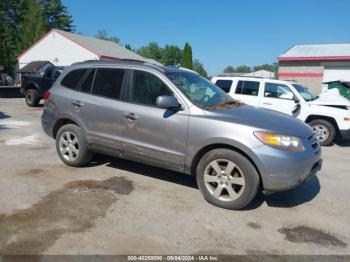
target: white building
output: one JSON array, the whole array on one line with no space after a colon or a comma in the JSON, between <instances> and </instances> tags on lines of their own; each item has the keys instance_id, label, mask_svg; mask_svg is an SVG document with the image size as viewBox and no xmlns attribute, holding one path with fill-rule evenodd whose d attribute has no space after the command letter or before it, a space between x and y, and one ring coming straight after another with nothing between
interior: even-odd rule
<instances>
[{"instance_id":1,"label":"white building","mask_svg":"<svg viewBox=\"0 0 350 262\"><path fill-rule=\"evenodd\" d=\"M140 60L153 63L157 63L155 60L149 59L143 57L111 41L102 40L91 37L84 36L79 34L71 33L55 29L53 29L46 34L31 47L18 57L19 69L21 69L29 63L35 61L48 61L57 66L68 66L74 63L89 60L108 60L129 59Z\"/></svg>"}]
</instances>

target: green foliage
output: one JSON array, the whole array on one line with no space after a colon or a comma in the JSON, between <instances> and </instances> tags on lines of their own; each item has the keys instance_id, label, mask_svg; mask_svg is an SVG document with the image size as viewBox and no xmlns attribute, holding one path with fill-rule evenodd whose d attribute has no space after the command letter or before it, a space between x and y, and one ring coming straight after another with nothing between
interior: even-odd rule
<instances>
[{"instance_id":1,"label":"green foliage","mask_svg":"<svg viewBox=\"0 0 350 262\"><path fill-rule=\"evenodd\" d=\"M162 55L161 63L167 66L174 66L176 67L180 65L180 63L182 56L182 51L178 46L172 45L166 45L163 50Z\"/></svg>"},{"instance_id":2,"label":"green foliage","mask_svg":"<svg viewBox=\"0 0 350 262\"><path fill-rule=\"evenodd\" d=\"M237 67L236 70L237 73L248 73L252 72L252 71L251 67L245 65L241 65Z\"/></svg>"},{"instance_id":3,"label":"green foliage","mask_svg":"<svg viewBox=\"0 0 350 262\"><path fill-rule=\"evenodd\" d=\"M226 73L232 73L236 72L234 67L232 66L227 66L224 70L223 72Z\"/></svg>"},{"instance_id":4,"label":"green foliage","mask_svg":"<svg viewBox=\"0 0 350 262\"><path fill-rule=\"evenodd\" d=\"M138 54L144 57L153 59L159 62L162 62L163 53L163 49L159 47L158 43L152 42L146 46L142 47L139 49L137 51Z\"/></svg>"},{"instance_id":5,"label":"green foliage","mask_svg":"<svg viewBox=\"0 0 350 262\"><path fill-rule=\"evenodd\" d=\"M235 68L236 67L231 66L227 66L223 71L223 73L249 73L254 71L263 70L264 70L276 73L278 69L278 64L276 63L272 63L274 64L264 64L257 66L255 66L252 68L248 66L244 65L239 66Z\"/></svg>"},{"instance_id":6,"label":"green foliage","mask_svg":"<svg viewBox=\"0 0 350 262\"><path fill-rule=\"evenodd\" d=\"M21 53L36 42L41 36L45 34L45 27L46 29L45 21L42 14L42 11L39 4L33 1L22 1L26 6L24 7L26 11L23 16L21 22L18 27L19 40L17 48L17 53Z\"/></svg>"},{"instance_id":7,"label":"green foliage","mask_svg":"<svg viewBox=\"0 0 350 262\"><path fill-rule=\"evenodd\" d=\"M277 64L275 63L273 64L263 64L258 66L254 66L253 69L253 71L264 70L272 72L275 72L276 70Z\"/></svg>"},{"instance_id":8,"label":"green foliage","mask_svg":"<svg viewBox=\"0 0 350 262\"><path fill-rule=\"evenodd\" d=\"M131 45L129 44L125 44L125 48L132 51Z\"/></svg>"},{"instance_id":9,"label":"green foliage","mask_svg":"<svg viewBox=\"0 0 350 262\"><path fill-rule=\"evenodd\" d=\"M72 28L72 21L70 16L68 15L67 10L62 4L60 0L0 0L0 65L3 65L5 68L4 72L14 76L17 62L16 58L25 50L27 49L35 42L49 29L54 27L56 28L70 31Z\"/></svg>"},{"instance_id":10,"label":"green foliage","mask_svg":"<svg viewBox=\"0 0 350 262\"><path fill-rule=\"evenodd\" d=\"M193 64L193 70L200 74L202 76L206 78L208 78L208 75L205 69L204 68L203 64L197 59L194 59Z\"/></svg>"},{"instance_id":11,"label":"green foliage","mask_svg":"<svg viewBox=\"0 0 350 262\"><path fill-rule=\"evenodd\" d=\"M74 31L73 21L71 15L69 15L67 8L62 4L61 0L40 0L38 1L42 9L44 18L46 23L46 30L48 31L51 29L60 29L66 31L70 31L68 32Z\"/></svg>"},{"instance_id":12,"label":"green foliage","mask_svg":"<svg viewBox=\"0 0 350 262\"><path fill-rule=\"evenodd\" d=\"M18 11L20 7L20 3L15 0L0 0L0 40L1 38L0 45L0 65L4 66L4 71L9 74L13 75L15 69L16 57L17 46L18 40L17 25L21 20L18 14Z\"/></svg>"},{"instance_id":13,"label":"green foliage","mask_svg":"<svg viewBox=\"0 0 350 262\"><path fill-rule=\"evenodd\" d=\"M192 48L190 44L186 42L184 47L181 62L181 66L185 68L191 69L192 71L193 67L192 49Z\"/></svg>"},{"instance_id":14,"label":"green foliage","mask_svg":"<svg viewBox=\"0 0 350 262\"><path fill-rule=\"evenodd\" d=\"M96 35L95 37L99 39L104 40L111 41L116 43L119 44L120 40L118 37L114 36L108 36L108 34L106 30L98 30Z\"/></svg>"}]
</instances>

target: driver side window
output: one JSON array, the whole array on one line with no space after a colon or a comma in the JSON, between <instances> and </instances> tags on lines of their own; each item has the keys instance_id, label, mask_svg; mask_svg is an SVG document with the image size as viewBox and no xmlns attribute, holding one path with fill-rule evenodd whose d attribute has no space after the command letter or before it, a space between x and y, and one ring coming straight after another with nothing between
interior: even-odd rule
<instances>
[{"instance_id":1,"label":"driver side window","mask_svg":"<svg viewBox=\"0 0 350 262\"><path fill-rule=\"evenodd\" d=\"M131 92L130 100L128 101L135 103L150 106L156 106L156 100L158 96L166 95L167 96L173 96L173 93L168 87L165 83L156 76L147 72L141 71L133 71L133 78Z\"/></svg>"},{"instance_id":2,"label":"driver side window","mask_svg":"<svg viewBox=\"0 0 350 262\"><path fill-rule=\"evenodd\" d=\"M288 86L282 84L272 83L265 83L264 97L271 98L285 99L289 100L293 100L294 99L294 95L293 93Z\"/></svg>"}]
</instances>

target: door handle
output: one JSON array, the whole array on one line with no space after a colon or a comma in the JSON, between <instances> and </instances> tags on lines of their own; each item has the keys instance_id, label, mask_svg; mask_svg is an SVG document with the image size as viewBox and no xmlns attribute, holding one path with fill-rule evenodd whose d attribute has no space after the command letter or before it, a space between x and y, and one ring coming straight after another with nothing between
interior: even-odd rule
<instances>
[{"instance_id":1,"label":"door handle","mask_svg":"<svg viewBox=\"0 0 350 262\"><path fill-rule=\"evenodd\" d=\"M272 105L272 103L268 102L263 102L264 105Z\"/></svg>"},{"instance_id":2,"label":"door handle","mask_svg":"<svg viewBox=\"0 0 350 262\"><path fill-rule=\"evenodd\" d=\"M83 103L81 101L75 100L77 101L73 101L72 104L77 108L78 108L82 107Z\"/></svg>"},{"instance_id":3,"label":"door handle","mask_svg":"<svg viewBox=\"0 0 350 262\"><path fill-rule=\"evenodd\" d=\"M138 119L138 117L133 113L127 113L129 114L125 114L124 117L129 120L133 121Z\"/></svg>"}]
</instances>

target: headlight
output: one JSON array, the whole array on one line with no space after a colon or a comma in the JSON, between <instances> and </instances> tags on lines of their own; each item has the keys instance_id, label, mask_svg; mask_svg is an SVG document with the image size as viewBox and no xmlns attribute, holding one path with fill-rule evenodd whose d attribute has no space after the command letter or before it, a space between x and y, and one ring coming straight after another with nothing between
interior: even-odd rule
<instances>
[{"instance_id":1,"label":"headlight","mask_svg":"<svg viewBox=\"0 0 350 262\"><path fill-rule=\"evenodd\" d=\"M266 132L262 132L258 131L260 132L254 132L254 135L262 142L267 145L277 148L290 151L297 152L301 152L305 150L305 149L299 137L289 136L278 134Z\"/></svg>"}]
</instances>

